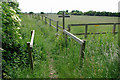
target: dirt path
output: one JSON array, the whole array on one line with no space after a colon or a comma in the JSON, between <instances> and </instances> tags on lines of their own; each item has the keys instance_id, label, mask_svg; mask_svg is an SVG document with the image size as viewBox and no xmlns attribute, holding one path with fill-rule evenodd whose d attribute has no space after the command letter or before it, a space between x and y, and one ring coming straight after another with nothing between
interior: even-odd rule
<instances>
[{"instance_id":1,"label":"dirt path","mask_svg":"<svg viewBox=\"0 0 120 80\"><path fill-rule=\"evenodd\" d=\"M48 55L48 59L49 63L48 61L49 65L49 68L50 72L49 77L52 78L58 78L57 74L56 76L56 71L54 70L54 66L53 65L54 61L53 58L50 57L50 53L48 52L47 51Z\"/></svg>"}]
</instances>

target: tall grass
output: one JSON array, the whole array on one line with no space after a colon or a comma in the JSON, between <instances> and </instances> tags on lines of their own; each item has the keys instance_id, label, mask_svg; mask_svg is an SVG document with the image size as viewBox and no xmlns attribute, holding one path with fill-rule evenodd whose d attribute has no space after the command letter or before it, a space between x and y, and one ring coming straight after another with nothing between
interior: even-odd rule
<instances>
[{"instance_id":1,"label":"tall grass","mask_svg":"<svg viewBox=\"0 0 120 80\"><path fill-rule=\"evenodd\" d=\"M90 36L88 37L85 49L85 55L84 62L82 66L83 67L80 67L81 63L80 65L79 59L80 59L79 55L80 49L80 45L71 39L70 40L68 43L69 44L68 47L60 51L61 52L57 54L53 54L53 55L55 62L56 69L58 72L59 77L66 78L115 78L119 76L118 73L118 49L116 37L118 36L113 37L113 35L109 34L104 35L100 34L102 35L96 36L95 36L93 40L93 36ZM68 52L66 53L65 49ZM57 52L60 50L55 51ZM57 42L56 44L58 44Z\"/></svg>"},{"instance_id":2,"label":"tall grass","mask_svg":"<svg viewBox=\"0 0 120 80\"><path fill-rule=\"evenodd\" d=\"M52 31L50 29L52 28L48 29L46 28L50 28L43 23L36 19L34 19L31 17L27 15L23 15L21 16L23 20L22 21L21 33L23 37L23 43L27 45L26 43L30 41L31 37L31 30L35 30L35 36L34 43L32 51L33 57L34 68L33 73L31 70L29 66L29 64L25 66L23 66L19 68L15 71L14 72L13 77L16 78L48 78L49 76L49 70L48 63L46 47L49 44L44 42L46 41L48 35L50 34L48 32ZM28 53L25 54L28 55ZM49 30L51 31L48 31ZM26 48L27 50L27 47Z\"/></svg>"}]
</instances>

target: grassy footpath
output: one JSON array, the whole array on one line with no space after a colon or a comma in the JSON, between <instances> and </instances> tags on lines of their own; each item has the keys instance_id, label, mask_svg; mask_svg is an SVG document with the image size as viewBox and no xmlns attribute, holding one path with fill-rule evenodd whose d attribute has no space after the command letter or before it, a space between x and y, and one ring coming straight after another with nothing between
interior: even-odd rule
<instances>
[{"instance_id":1,"label":"grassy footpath","mask_svg":"<svg viewBox=\"0 0 120 80\"><path fill-rule=\"evenodd\" d=\"M15 71L16 72L15 75L16 73L15 77L20 78L49 78L50 71L49 68L49 64L48 64L49 62L47 57L47 53L49 53L51 49L54 42L55 32L52 28L49 28L49 26L44 24L44 23L36 19L34 19L28 16L22 15L22 20L23 18L21 32L23 36L23 40L24 40L23 42L25 43L29 41L30 41L31 30L35 30L35 37L34 42L33 51L32 55L33 53L34 67L34 71L32 74L30 69L29 67L23 68L22 67ZM28 54L29 53L25 54L28 55Z\"/></svg>"},{"instance_id":2,"label":"grassy footpath","mask_svg":"<svg viewBox=\"0 0 120 80\"><path fill-rule=\"evenodd\" d=\"M30 68L29 70L29 67L23 68L22 67L15 71L16 73L15 77L20 78L50 78L51 76L51 72L50 65L52 65L53 70L56 71L52 76L53 77L57 76L57 78L114 78L118 77L119 73L118 72L118 52L117 39L117 35L114 36L110 34L103 35L99 35L95 36L96 35L91 35L85 40L87 40L85 52L85 56L84 63L81 68L80 57L80 53L79 55L80 49L80 45L70 37L68 37L68 45L66 49L65 42L65 41L63 37L62 32L59 32L59 35L56 35L56 29L55 29L44 24L44 22L36 19L31 18L28 16L22 16L23 19L21 32L23 36L24 40L23 42L25 43L28 41L30 41L30 31L34 29L35 31L35 38L33 50L34 62L34 71L32 75Z\"/></svg>"}]
</instances>

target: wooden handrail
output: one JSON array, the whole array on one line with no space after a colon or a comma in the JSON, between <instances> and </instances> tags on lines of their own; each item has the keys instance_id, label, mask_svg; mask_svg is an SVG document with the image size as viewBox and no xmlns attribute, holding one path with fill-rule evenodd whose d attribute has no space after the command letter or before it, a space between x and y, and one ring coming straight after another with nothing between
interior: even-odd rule
<instances>
[{"instance_id":1,"label":"wooden handrail","mask_svg":"<svg viewBox=\"0 0 120 80\"><path fill-rule=\"evenodd\" d=\"M70 36L75 40L82 45L84 42L84 40L82 40L77 37L71 33L66 30L63 30L64 33Z\"/></svg>"},{"instance_id":2,"label":"wooden handrail","mask_svg":"<svg viewBox=\"0 0 120 80\"><path fill-rule=\"evenodd\" d=\"M84 40L82 40L77 37L71 33L69 32L65 29L64 28L63 32L66 34L70 36L75 40L82 45L84 42ZM58 28L54 26L55 25L49 24L56 29ZM56 22L56 20L48 18L49 19ZM62 28L62 26L58 25L58 27ZM61 31L63 30L57 29L60 31ZM46 17L45 15L44 17ZM71 26L71 25L70 24L70 26Z\"/></svg>"},{"instance_id":3,"label":"wooden handrail","mask_svg":"<svg viewBox=\"0 0 120 80\"><path fill-rule=\"evenodd\" d=\"M55 22L56 22L56 20L52 19L51 20Z\"/></svg>"},{"instance_id":4,"label":"wooden handrail","mask_svg":"<svg viewBox=\"0 0 120 80\"><path fill-rule=\"evenodd\" d=\"M52 27L56 29L58 29L53 25L51 24Z\"/></svg>"},{"instance_id":5,"label":"wooden handrail","mask_svg":"<svg viewBox=\"0 0 120 80\"><path fill-rule=\"evenodd\" d=\"M63 29L63 27L59 25L57 26Z\"/></svg>"},{"instance_id":6,"label":"wooden handrail","mask_svg":"<svg viewBox=\"0 0 120 80\"><path fill-rule=\"evenodd\" d=\"M32 32L31 30L31 35L32 33L31 38L30 46L32 49L33 45L33 44L35 31L34 29Z\"/></svg>"},{"instance_id":7,"label":"wooden handrail","mask_svg":"<svg viewBox=\"0 0 120 80\"><path fill-rule=\"evenodd\" d=\"M31 41L29 42L27 42L28 50L29 55L30 65L30 66L33 71L33 62L32 51L34 38L35 32L35 30L34 30L32 31L31 32Z\"/></svg>"}]
</instances>

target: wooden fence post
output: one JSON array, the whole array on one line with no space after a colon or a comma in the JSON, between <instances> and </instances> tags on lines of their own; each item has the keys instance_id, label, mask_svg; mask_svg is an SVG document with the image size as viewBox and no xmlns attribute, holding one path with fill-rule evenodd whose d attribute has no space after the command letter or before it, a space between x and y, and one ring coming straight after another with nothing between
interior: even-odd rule
<instances>
[{"instance_id":1,"label":"wooden fence post","mask_svg":"<svg viewBox=\"0 0 120 80\"><path fill-rule=\"evenodd\" d=\"M40 21L40 15L38 13L38 18Z\"/></svg>"},{"instance_id":2,"label":"wooden fence post","mask_svg":"<svg viewBox=\"0 0 120 80\"><path fill-rule=\"evenodd\" d=\"M85 45L86 41L84 40L83 40L84 42L81 46L80 50L80 54L83 59L84 57Z\"/></svg>"},{"instance_id":3,"label":"wooden fence post","mask_svg":"<svg viewBox=\"0 0 120 80\"><path fill-rule=\"evenodd\" d=\"M36 15L34 13L34 17L36 20Z\"/></svg>"},{"instance_id":4,"label":"wooden fence post","mask_svg":"<svg viewBox=\"0 0 120 80\"><path fill-rule=\"evenodd\" d=\"M31 37L33 32L34 31L31 31Z\"/></svg>"},{"instance_id":5,"label":"wooden fence post","mask_svg":"<svg viewBox=\"0 0 120 80\"><path fill-rule=\"evenodd\" d=\"M68 24L68 30L70 33L70 26Z\"/></svg>"},{"instance_id":6,"label":"wooden fence post","mask_svg":"<svg viewBox=\"0 0 120 80\"><path fill-rule=\"evenodd\" d=\"M35 20L36 18L36 13L35 15Z\"/></svg>"},{"instance_id":7,"label":"wooden fence post","mask_svg":"<svg viewBox=\"0 0 120 80\"><path fill-rule=\"evenodd\" d=\"M116 24L115 22L113 25L113 32L112 30L113 34L115 34Z\"/></svg>"},{"instance_id":8,"label":"wooden fence post","mask_svg":"<svg viewBox=\"0 0 120 80\"><path fill-rule=\"evenodd\" d=\"M63 31L65 28L65 14L64 10L62 14L63 16ZM64 31L63 34L64 36Z\"/></svg>"},{"instance_id":9,"label":"wooden fence post","mask_svg":"<svg viewBox=\"0 0 120 80\"><path fill-rule=\"evenodd\" d=\"M80 65L82 68L84 56L85 49L85 45L86 41L84 40L83 39L84 43L81 45L80 52Z\"/></svg>"},{"instance_id":10,"label":"wooden fence post","mask_svg":"<svg viewBox=\"0 0 120 80\"><path fill-rule=\"evenodd\" d=\"M63 31L65 28L65 14L63 10Z\"/></svg>"},{"instance_id":11,"label":"wooden fence post","mask_svg":"<svg viewBox=\"0 0 120 80\"><path fill-rule=\"evenodd\" d=\"M48 20L50 20L49 25L50 27L51 25L51 19Z\"/></svg>"},{"instance_id":12,"label":"wooden fence post","mask_svg":"<svg viewBox=\"0 0 120 80\"><path fill-rule=\"evenodd\" d=\"M56 21L56 27L58 33L58 21Z\"/></svg>"},{"instance_id":13,"label":"wooden fence post","mask_svg":"<svg viewBox=\"0 0 120 80\"><path fill-rule=\"evenodd\" d=\"M47 17L45 15L45 24L47 24L46 19Z\"/></svg>"},{"instance_id":14,"label":"wooden fence post","mask_svg":"<svg viewBox=\"0 0 120 80\"><path fill-rule=\"evenodd\" d=\"M42 19L43 21L43 17L42 15Z\"/></svg>"},{"instance_id":15,"label":"wooden fence post","mask_svg":"<svg viewBox=\"0 0 120 80\"><path fill-rule=\"evenodd\" d=\"M66 49L67 47L67 34L65 34L65 39ZM66 52L67 54L67 51Z\"/></svg>"},{"instance_id":16,"label":"wooden fence post","mask_svg":"<svg viewBox=\"0 0 120 80\"><path fill-rule=\"evenodd\" d=\"M32 49L31 51L32 48L30 46L30 42L27 42L28 49L29 53L29 56L30 66L33 71L33 64L32 53Z\"/></svg>"},{"instance_id":17,"label":"wooden fence post","mask_svg":"<svg viewBox=\"0 0 120 80\"><path fill-rule=\"evenodd\" d=\"M87 37L87 33L88 25L86 23L85 28L85 39Z\"/></svg>"},{"instance_id":18,"label":"wooden fence post","mask_svg":"<svg viewBox=\"0 0 120 80\"><path fill-rule=\"evenodd\" d=\"M39 20L40 18L40 13L39 15Z\"/></svg>"},{"instance_id":19,"label":"wooden fence post","mask_svg":"<svg viewBox=\"0 0 120 80\"><path fill-rule=\"evenodd\" d=\"M35 18L35 15L33 13L33 18Z\"/></svg>"}]
</instances>

